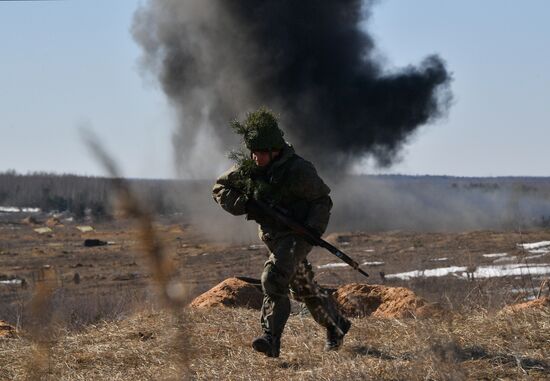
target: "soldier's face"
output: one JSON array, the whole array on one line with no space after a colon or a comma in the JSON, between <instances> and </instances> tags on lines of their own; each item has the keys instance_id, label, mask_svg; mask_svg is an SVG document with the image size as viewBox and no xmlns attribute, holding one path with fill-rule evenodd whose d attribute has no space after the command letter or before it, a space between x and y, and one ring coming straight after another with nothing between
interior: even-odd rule
<instances>
[{"instance_id":1,"label":"soldier's face","mask_svg":"<svg viewBox=\"0 0 550 381\"><path fill-rule=\"evenodd\" d=\"M252 151L252 158L259 167L264 167L268 165L272 159L276 157L279 153L279 151L272 151L270 156L270 151Z\"/></svg>"}]
</instances>

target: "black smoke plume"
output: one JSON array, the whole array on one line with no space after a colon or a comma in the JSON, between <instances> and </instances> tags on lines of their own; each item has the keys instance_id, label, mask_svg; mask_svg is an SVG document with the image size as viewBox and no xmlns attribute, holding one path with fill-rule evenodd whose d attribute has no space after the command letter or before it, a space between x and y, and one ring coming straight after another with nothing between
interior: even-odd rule
<instances>
[{"instance_id":1,"label":"black smoke plume","mask_svg":"<svg viewBox=\"0 0 550 381\"><path fill-rule=\"evenodd\" d=\"M374 2L355 0L183 0L151 0L135 13L133 35L144 51L143 61L146 72L153 73L177 110L180 126L174 134L174 144L180 176L211 177L228 163L222 159L228 149L238 142L228 126L231 119L238 118L261 105L266 105L278 114L287 139L296 146L301 154L328 170L344 170L359 159L372 155L382 166L391 164L401 146L418 127L431 122L446 112L451 101L450 76L442 59L434 55L427 57L418 67L410 66L396 72L388 72L375 57L375 43L364 27Z\"/></svg>"}]
</instances>

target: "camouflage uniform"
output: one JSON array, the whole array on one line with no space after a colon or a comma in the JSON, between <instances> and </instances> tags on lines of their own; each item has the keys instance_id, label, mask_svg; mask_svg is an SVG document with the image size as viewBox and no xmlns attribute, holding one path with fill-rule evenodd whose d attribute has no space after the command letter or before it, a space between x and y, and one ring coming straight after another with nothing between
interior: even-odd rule
<instances>
[{"instance_id":1,"label":"camouflage uniform","mask_svg":"<svg viewBox=\"0 0 550 381\"><path fill-rule=\"evenodd\" d=\"M247 215L247 219L257 220L259 227L259 235L270 251L261 279L264 296L261 318L261 323L265 334L279 339L290 313L289 288L296 299L305 303L315 320L329 330L340 329L346 333L350 323L340 314L332 297L319 292L319 287L313 279L314 274L307 258L312 246L288 228L247 207L248 198L233 187L239 176L238 167L235 166L219 177L213 189L213 197L225 210L234 215ZM296 154L291 146L285 143L277 157L265 168L258 168L252 179L262 190L260 197L273 203L287 211L293 219L313 229L321 235L326 229L329 219L332 202L329 196L330 189L318 175L313 165Z\"/></svg>"}]
</instances>

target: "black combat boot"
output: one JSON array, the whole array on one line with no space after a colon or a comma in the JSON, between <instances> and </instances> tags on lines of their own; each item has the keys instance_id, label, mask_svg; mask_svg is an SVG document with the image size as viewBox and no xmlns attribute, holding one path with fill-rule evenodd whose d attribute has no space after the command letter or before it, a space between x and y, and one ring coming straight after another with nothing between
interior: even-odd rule
<instances>
[{"instance_id":1,"label":"black combat boot","mask_svg":"<svg viewBox=\"0 0 550 381\"><path fill-rule=\"evenodd\" d=\"M351 326L351 322L348 320L344 320L340 325L340 330L336 326L332 326L327 329L327 337L325 345L325 351L336 351L342 346L344 337L349 330Z\"/></svg>"},{"instance_id":2,"label":"black combat boot","mask_svg":"<svg viewBox=\"0 0 550 381\"><path fill-rule=\"evenodd\" d=\"M274 358L279 357L280 349L280 338L269 334L265 334L253 340L252 345L253 349L259 352L264 353L268 357L272 357Z\"/></svg>"}]
</instances>

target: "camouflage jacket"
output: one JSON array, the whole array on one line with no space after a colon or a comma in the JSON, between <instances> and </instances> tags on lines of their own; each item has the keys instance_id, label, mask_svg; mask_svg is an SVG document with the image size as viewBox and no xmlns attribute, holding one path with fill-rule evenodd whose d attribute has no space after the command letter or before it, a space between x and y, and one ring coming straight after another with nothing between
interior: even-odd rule
<instances>
[{"instance_id":1,"label":"camouflage jacket","mask_svg":"<svg viewBox=\"0 0 550 381\"><path fill-rule=\"evenodd\" d=\"M291 145L287 145L266 169L255 175L252 181L262 184L262 193L259 197L263 200L274 204L289 212L292 218L322 234L326 229L329 219L332 202L329 196L330 189L319 176L311 163L297 155ZM234 215L242 215L247 214L247 218L256 220L260 226L260 235L263 240L272 239L289 234L289 229L272 220L266 216L258 215L251 216L246 207L248 197L236 189L240 174L238 166L234 166L218 178L213 188L213 198L225 210Z\"/></svg>"}]
</instances>

